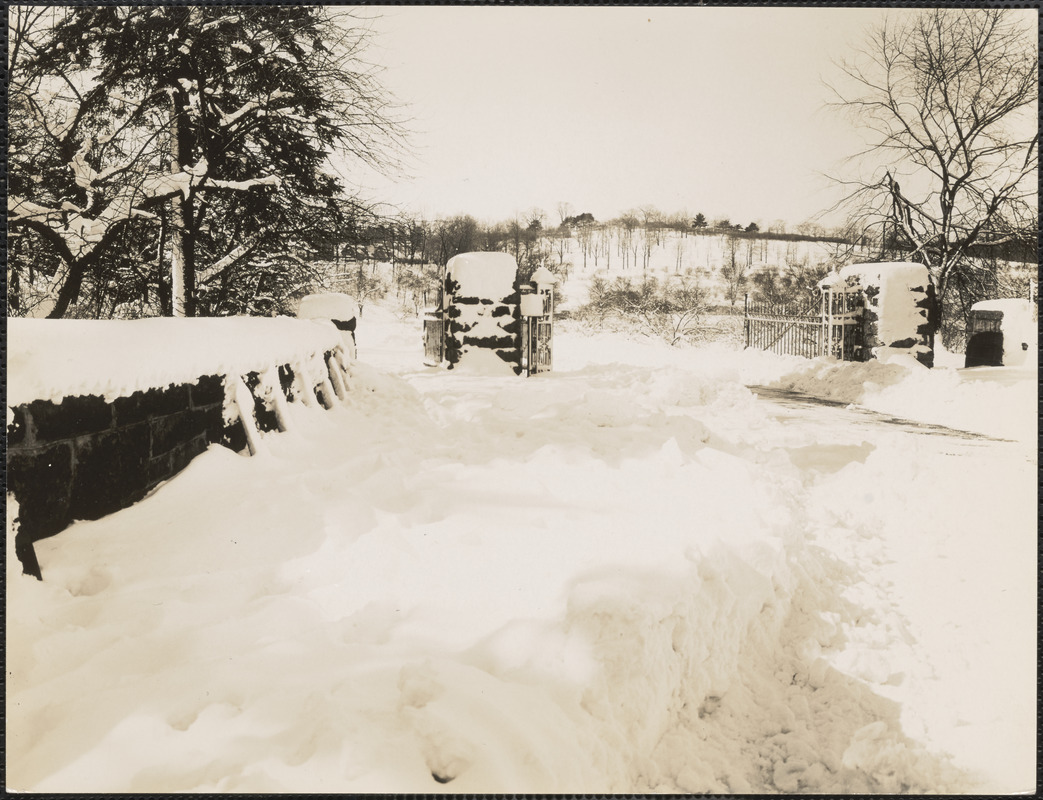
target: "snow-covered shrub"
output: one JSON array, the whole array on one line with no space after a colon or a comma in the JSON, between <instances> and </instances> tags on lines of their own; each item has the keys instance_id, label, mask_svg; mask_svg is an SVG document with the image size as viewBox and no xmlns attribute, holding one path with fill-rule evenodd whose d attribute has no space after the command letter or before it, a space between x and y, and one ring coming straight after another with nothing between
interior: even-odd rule
<instances>
[{"instance_id":1,"label":"snow-covered shrub","mask_svg":"<svg viewBox=\"0 0 1043 800\"><path fill-rule=\"evenodd\" d=\"M699 283L688 276L675 276L660 280L654 277L647 277L638 282L623 276L616 277L611 283L596 275L590 282L588 303L576 312L576 317L583 321L612 329L630 329L643 334L662 339L672 345L697 340L702 329L702 316L706 309L705 295Z\"/></svg>"}]
</instances>

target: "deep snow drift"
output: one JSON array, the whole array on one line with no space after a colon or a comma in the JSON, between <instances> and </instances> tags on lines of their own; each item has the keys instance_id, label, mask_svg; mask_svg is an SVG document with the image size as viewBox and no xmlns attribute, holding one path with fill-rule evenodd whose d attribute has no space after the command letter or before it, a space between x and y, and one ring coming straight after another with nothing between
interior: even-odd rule
<instances>
[{"instance_id":1,"label":"deep snow drift","mask_svg":"<svg viewBox=\"0 0 1043 800\"><path fill-rule=\"evenodd\" d=\"M913 433L836 408L787 409L754 396L743 384L846 385L845 403L878 397L913 380L955 399L986 384L1006 409L1035 397L1034 375L972 382L964 375L925 379L909 365L831 365L714 348L684 349L558 330L553 373L530 379L463 374L423 367L419 323L367 304L349 400L330 412L291 405L293 431L265 436L266 451L252 459L215 446L136 506L38 543L44 583L15 574L9 551L7 610L7 781L10 789L39 791L748 792L1030 791L1034 785L1036 580L1034 414L1004 423L1013 442ZM948 424L972 430L985 416L961 418L957 402Z\"/></svg>"}]
</instances>

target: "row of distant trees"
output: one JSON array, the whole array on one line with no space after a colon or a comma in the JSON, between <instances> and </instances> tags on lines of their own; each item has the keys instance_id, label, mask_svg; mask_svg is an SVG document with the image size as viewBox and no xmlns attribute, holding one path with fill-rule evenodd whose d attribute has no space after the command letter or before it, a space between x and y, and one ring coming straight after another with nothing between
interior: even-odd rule
<instances>
[{"instance_id":1,"label":"row of distant trees","mask_svg":"<svg viewBox=\"0 0 1043 800\"><path fill-rule=\"evenodd\" d=\"M327 242L321 257L333 261L336 267L363 262L389 262L395 275L405 265L444 265L453 255L474 250L507 252L516 257L523 278L542 265L567 278L572 268L647 271L654 250L671 246L679 273L684 249L679 240L695 234L711 234L723 237L726 258L736 262L741 240L745 242L745 260L752 265L755 251L764 261L764 242L771 239L821 241L843 245L867 246L865 236L851 228L837 229L822 237L804 233L786 233L781 223L771 232L743 230L733 227L695 226L689 216L628 213L602 223L589 213L562 216L557 224L547 222L547 214L538 208L489 224L466 214L431 220L409 215L379 217L374 215L364 222L356 220L345 226Z\"/></svg>"}]
</instances>

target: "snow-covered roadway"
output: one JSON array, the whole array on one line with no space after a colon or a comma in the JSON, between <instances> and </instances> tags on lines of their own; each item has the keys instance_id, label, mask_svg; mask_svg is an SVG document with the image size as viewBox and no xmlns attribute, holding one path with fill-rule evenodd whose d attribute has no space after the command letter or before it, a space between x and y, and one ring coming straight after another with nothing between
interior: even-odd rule
<instances>
[{"instance_id":1,"label":"snow-covered roadway","mask_svg":"<svg viewBox=\"0 0 1043 800\"><path fill-rule=\"evenodd\" d=\"M418 323L367 305L350 402L330 412L294 408L294 431L265 438L267 453L248 459L215 447L137 506L39 543L44 583L8 573L7 779L9 788L42 791L745 792L1030 791L1034 780L1035 605L1035 451L1030 438L1009 442L925 433L865 420L843 408L796 409L753 394L744 385L778 382L799 364L761 354L679 349L560 331L553 373L528 380L423 368Z\"/></svg>"},{"instance_id":2,"label":"snow-covered roadway","mask_svg":"<svg viewBox=\"0 0 1043 800\"><path fill-rule=\"evenodd\" d=\"M833 661L843 671L864 678L880 694L901 703L903 728L955 757L957 763L980 777L991 792L1024 791L1034 783L1036 711L1033 683L1036 673L1035 607L1037 570L1036 515L1031 500L1036 481L1036 452L1030 441L1011 441L882 415L861 409L807 401L788 393L757 390L785 429L782 446L807 477L814 540L858 571L846 594L867 598L874 615L849 629L847 645Z\"/></svg>"}]
</instances>

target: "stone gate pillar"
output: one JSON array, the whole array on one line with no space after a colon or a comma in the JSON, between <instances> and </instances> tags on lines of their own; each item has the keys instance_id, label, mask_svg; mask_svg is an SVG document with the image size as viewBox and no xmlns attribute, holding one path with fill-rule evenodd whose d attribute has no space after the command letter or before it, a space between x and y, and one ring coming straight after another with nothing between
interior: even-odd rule
<instances>
[{"instance_id":1,"label":"stone gate pillar","mask_svg":"<svg viewBox=\"0 0 1043 800\"><path fill-rule=\"evenodd\" d=\"M458 367L494 374L517 374L521 373L518 310L519 298L516 261L510 254L496 252L473 252L455 256L447 262L444 292L444 303L447 326L445 337L445 358L450 369Z\"/></svg>"},{"instance_id":2,"label":"stone gate pillar","mask_svg":"<svg viewBox=\"0 0 1043 800\"><path fill-rule=\"evenodd\" d=\"M898 353L908 353L930 368L934 363L935 303L935 290L926 265L909 262L879 262L847 265L833 280L833 284L860 289L865 299L862 320L862 346L868 357L880 359Z\"/></svg>"}]
</instances>

